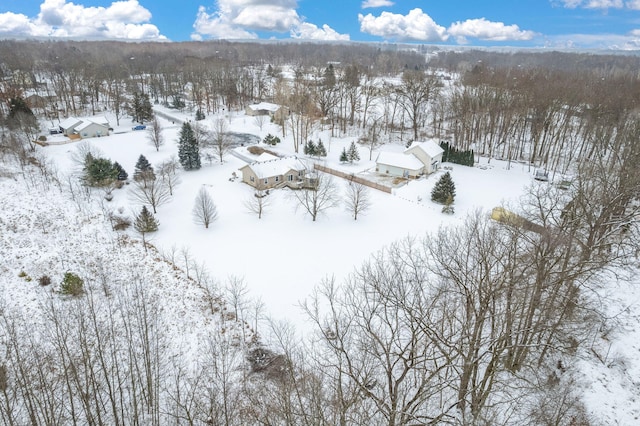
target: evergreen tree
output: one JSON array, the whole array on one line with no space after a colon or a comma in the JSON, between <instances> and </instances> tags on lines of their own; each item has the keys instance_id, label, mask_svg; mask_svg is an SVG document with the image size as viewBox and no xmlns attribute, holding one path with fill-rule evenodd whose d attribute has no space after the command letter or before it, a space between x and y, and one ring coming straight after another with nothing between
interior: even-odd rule
<instances>
[{"instance_id":1,"label":"evergreen tree","mask_svg":"<svg viewBox=\"0 0 640 426\"><path fill-rule=\"evenodd\" d=\"M431 196L431 200L438 203L442 204L446 204L450 200L450 204L454 202L455 196L455 185L453 181L449 172L446 172L436 183L432 191Z\"/></svg>"},{"instance_id":2,"label":"evergreen tree","mask_svg":"<svg viewBox=\"0 0 640 426\"><path fill-rule=\"evenodd\" d=\"M134 121L141 123L141 124L145 122L150 120L153 116L152 106L148 95L140 92L135 92L134 95L131 108L131 113Z\"/></svg>"},{"instance_id":3,"label":"evergreen tree","mask_svg":"<svg viewBox=\"0 0 640 426\"><path fill-rule=\"evenodd\" d=\"M453 197L450 193L446 200L442 209L442 212L448 214L453 214L454 212L453 201Z\"/></svg>"},{"instance_id":4,"label":"evergreen tree","mask_svg":"<svg viewBox=\"0 0 640 426\"><path fill-rule=\"evenodd\" d=\"M157 220L149 210L144 205L142 210L136 217L134 223L134 229L141 234L143 240L143 244L146 253L146 249L147 250L145 237L147 233L157 231L159 226L159 222Z\"/></svg>"},{"instance_id":5,"label":"evergreen tree","mask_svg":"<svg viewBox=\"0 0 640 426\"><path fill-rule=\"evenodd\" d=\"M22 97L16 97L9 100L9 112L8 117L13 118L22 113L31 117L35 117L32 111L26 102Z\"/></svg>"},{"instance_id":6,"label":"evergreen tree","mask_svg":"<svg viewBox=\"0 0 640 426\"><path fill-rule=\"evenodd\" d=\"M304 148L304 152L306 155L315 156L316 154L316 146L312 140L310 140L305 144Z\"/></svg>"},{"instance_id":7,"label":"evergreen tree","mask_svg":"<svg viewBox=\"0 0 640 426\"><path fill-rule=\"evenodd\" d=\"M122 166L117 162L113 163L113 167L117 172L117 180L122 181L126 181L128 177L128 174Z\"/></svg>"},{"instance_id":8,"label":"evergreen tree","mask_svg":"<svg viewBox=\"0 0 640 426\"><path fill-rule=\"evenodd\" d=\"M327 152L322 141L320 139L316 147L316 155L319 157L325 157L327 156Z\"/></svg>"},{"instance_id":9,"label":"evergreen tree","mask_svg":"<svg viewBox=\"0 0 640 426\"><path fill-rule=\"evenodd\" d=\"M280 141L279 137L269 134L264 138L263 143L274 146L278 143L280 143Z\"/></svg>"},{"instance_id":10,"label":"evergreen tree","mask_svg":"<svg viewBox=\"0 0 640 426\"><path fill-rule=\"evenodd\" d=\"M343 150L340 156L339 162L344 163L349 162L349 157L345 147Z\"/></svg>"},{"instance_id":11,"label":"evergreen tree","mask_svg":"<svg viewBox=\"0 0 640 426\"><path fill-rule=\"evenodd\" d=\"M144 155L140 155L135 165L134 180L138 181L143 180L154 180L155 176L153 168L149 161L148 161Z\"/></svg>"},{"instance_id":12,"label":"evergreen tree","mask_svg":"<svg viewBox=\"0 0 640 426\"><path fill-rule=\"evenodd\" d=\"M88 185L93 186L107 186L115 180L117 179L117 171L109 159L101 158L94 158L92 157L87 163L85 170L85 180Z\"/></svg>"},{"instance_id":13,"label":"evergreen tree","mask_svg":"<svg viewBox=\"0 0 640 426\"><path fill-rule=\"evenodd\" d=\"M205 115L203 111L200 109L199 108L196 112L195 116L195 120L198 121L204 120L205 119Z\"/></svg>"},{"instance_id":14,"label":"evergreen tree","mask_svg":"<svg viewBox=\"0 0 640 426\"><path fill-rule=\"evenodd\" d=\"M347 154L348 156L348 161L351 163L359 161L360 159L359 153L354 141L352 141Z\"/></svg>"},{"instance_id":15,"label":"evergreen tree","mask_svg":"<svg viewBox=\"0 0 640 426\"><path fill-rule=\"evenodd\" d=\"M180 132L178 144L178 156L180 163L185 170L198 170L201 166L201 162L198 144L193 129L189 123L185 122L182 127Z\"/></svg>"}]
</instances>

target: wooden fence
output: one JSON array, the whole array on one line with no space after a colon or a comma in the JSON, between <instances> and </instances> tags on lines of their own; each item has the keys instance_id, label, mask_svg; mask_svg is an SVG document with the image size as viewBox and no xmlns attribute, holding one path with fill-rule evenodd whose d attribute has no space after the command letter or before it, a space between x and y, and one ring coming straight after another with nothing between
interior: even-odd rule
<instances>
[{"instance_id":1,"label":"wooden fence","mask_svg":"<svg viewBox=\"0 0 640 426\"><path fill-rule=\"evenodd\" d=\"M323 166L318 164L314 164L314 169L323 172L337 176L375 189L381 191L391 194L393 189L389 187L363 178L353 174L344 173L344 172Z\"/></svg>"}]
</instances>

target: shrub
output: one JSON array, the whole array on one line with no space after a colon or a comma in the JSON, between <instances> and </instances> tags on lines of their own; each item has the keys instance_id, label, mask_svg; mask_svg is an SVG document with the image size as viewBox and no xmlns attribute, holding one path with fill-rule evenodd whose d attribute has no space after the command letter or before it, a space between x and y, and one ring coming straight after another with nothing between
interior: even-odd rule
<instances>
[{"instance_id":1,"label":"shrub","mask_svg":"<svg viewBox=\"0 0 640 426\"><path fill-rule=\"evenodd\" d=\"M46 275L42 275L38 280L39 285L43 286L47 286L51 284L51 278L48 276Z\"/></svg>"},{"instance_id":2,"label":"shrub","mask_svg":"<svg viewBox=\"0 0 640 426\"><path fill-rule=\"evenodd\" d=\"M113 215L111 218L112 228L116 231L120 231L128 229L132 224L132 222L130 218L125 216L119 216Z\"/></svg>"},{"instance_id":3,"label":"shrub","mask_svg":"<svg viewBox=\"0 0 640 426\"><path fill-rule=\"evenodd\" d=\"M66 272L63 280L61 284L61 293L65 295L76 296L82 295L84 292L83 285L84 287L84 281L77 274L70 272Z\"/></svg>"}]
</instances>

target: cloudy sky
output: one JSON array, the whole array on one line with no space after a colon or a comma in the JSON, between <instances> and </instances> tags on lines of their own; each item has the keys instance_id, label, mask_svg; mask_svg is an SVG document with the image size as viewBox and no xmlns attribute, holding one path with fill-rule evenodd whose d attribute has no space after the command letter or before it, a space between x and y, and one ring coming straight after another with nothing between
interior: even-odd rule
<instances>
[{"instance_id":1,"label":"cloudy sky","mask_svg":"<svg viewBox=\"0 0 640 426\"><path fill-rule=\"evenodd\" d=\"M505 46L571 48L640 49L640 0L339 0L122 0L118 1L100 0L0 0L0 38L44 37L49 38L157 40L179 41L217 39L300 39L407 42L479 46Z\"/></svg>"}]
</instances>

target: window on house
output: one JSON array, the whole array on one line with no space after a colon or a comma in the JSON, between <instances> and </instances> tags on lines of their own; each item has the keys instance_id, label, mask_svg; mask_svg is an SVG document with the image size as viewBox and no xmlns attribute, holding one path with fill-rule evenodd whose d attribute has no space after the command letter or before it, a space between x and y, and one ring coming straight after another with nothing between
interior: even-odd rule
<instances>
[{"instance_id":1,"label":"window on house","mask_svg":"<svg viewBox=\"0 0 640 426\"><path fill-rule=\"evenodd\" d=\"M276 176L275 178L275 182L279 182L279 176Z\"/></svg>"},{"instance_id":2,"label":"window on house","mask_svg":"<svg viewBox=\"0 0 640 426\"><path fill-rule=\"evenodd\" d=\"M254 176L250 176L250 180L251 182L255 182L255 177Z\"/></svg>"},{"instance_id":3,"label":"window on house","mask_svg":"<svg viewBox=\"0 0 640 426\"><path fill-rule=\"evenodd\" d=\"M265 178L264 180L264 184L268 184L268 178Z\"/></svg>"},{"instance_id":4,"label":"window on house","mask_svg":"<svg viewBox=\"0 0 640 426\"><path fill-rule=\"evenodd\" d=\"M303 176L304 172L305 171L301 170L299 171L298 172L298 176L301 177Z\"/></svg>"},{"instance_id":5,"label":"window on house","mask_svg":"<svg viewBox=\"0 0 640 426\"><path fill-rule=\"evenodd\" d=\"M288 176L288 180L289 182L293 181L293 174L289 174Z\"/></svg>"}]
</instances>

